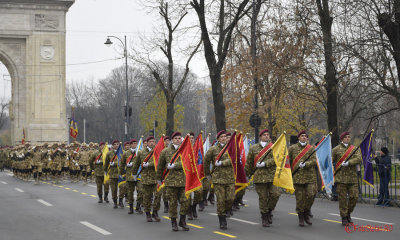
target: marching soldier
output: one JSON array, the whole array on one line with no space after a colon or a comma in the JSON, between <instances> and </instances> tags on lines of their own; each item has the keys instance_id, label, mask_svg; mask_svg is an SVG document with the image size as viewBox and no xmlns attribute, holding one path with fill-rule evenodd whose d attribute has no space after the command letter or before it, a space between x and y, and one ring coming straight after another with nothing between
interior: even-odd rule
<instances>
[{"instance_id":1,"label":"marching soldier","mask_svg":"<svg viewBox=\"0 0 400 240\"><path fill-rule=\"evenodd\" d=\"M143 150L139 152L136 160L134 163L133 173L139 173L138 172L139 166L143 167L140 173L141 177L142 188L143 194L143 200L144 210L146 214L146 222L153 222L152 217L157 222L161 221L158 214L160 207L161 196L161 192L157 192L157 184L155 164L153 154L154 149L155 145L155 138L152 136L150 136L146 139L147 145ZM138 175L135 174L133 178L135 180ZM153 210L151 214L149 213Z\"/></svg>"},{"instance_id":2,"label":"marching soldier","mask_svg":"<svg viewBox=\"0 0 400 240\"><path fill-rule=\"evenodd\" d=\"M293 180L295 190L296 202L296 211L298 215L299 219L299 226L303 227L305 221L308 225L312 225L310 218L310 212L315 196L317 192L317 178L315 170L316 163L316 159L315 154L312 153L314 149L311 145L307 143L308 139L308 134L304 131L298 132L298 143L293 145L288 148L288 153L290 164L292 168Z\"/></svg>"},{"instance_id":3,"label":"marching soldier","mask_svg":"<svg viewBox=\"0 0 400 240\"><path fill-rule=\"evenodd\" d=\"M343 132L340 136L341 143L332 150L332 157L333 165L335 168L335 182L337 185L337 189L339 201L339 206L340 214L342 218L342 225L346 225L353 222L351 218L351 214L355 208L358 198L359 193L358 189L357 170L357 165L362 163L361 155L360 155L359 151L353 152L357 149L352 145L350 143L351 137L349 132Z\"/></svg>"},{"instance_id":4,"label":"marching soldier","mask_svg":"<svg viewBox=\"0 0 400 240\"><path fill-rule=\"evenodd\" d=\"M108 203L109 183L104 183L104 172L103 168L104 162L103 163L102 151L105 145L105 143L104 142L100 142L97 150L92 153L91 158L89 162L90 163L90 167L94 172L96 179L97 192L99 199L98 203L102 203L103 201L103 185L104 187L104 200L107 204Z\"/></svg>"},{"instance_id":5,"label":"marching soldier","mask_svg":"<svg viewBox=\"0 0 400 240\"><path fill-rule=\"evenodd\" d=\"M126 179L125 173L126 169L125 170L126 165L126 161L127 159L131 154L132 153L130 149L130 143L131 142L128 141L124 142L124 147L122 156L120 164L118 167L119 167L119 174L121 178L125 178ZM127 184L125 179L125 182L122 182L118 184L119 190L119 207L122 208L124 207L123 203L123 199L125 196L126 200L127 201L128 201L127 196Z\"/></svg>"},{"instance_id":6,"label":"marching soldier","mask_svg":"<svg viewBox=\"0 0 400 240\"><path fill-rule=\"evenodd\" d=\"M121 166L125 166L123 170L126 174L126 180L128 185L127 190L127 196L129 204L129 210L128 214L133 214L133 208L134 196L133 194L137 185L138 182L136 178L136 173L133 172L135 161L137 161L136 150L137 145L137 141L136 139L132 139L129 143L130 149L126 151L128 152L126 159L123 159ZM137 194L137 208L140 207L139 194Z\"/></svg>"},{"instance_id":7,"label":"marching soldier","mask_svg":"<svg viewBox=\"0 0 400 240\"><path fill-rule=\"evenodd\" d=\"M164 203L164 213L168 213L169 207L168 201L168 197L166 193L165 188L163 188L162 190L161 188L162 194L162 199ZM168 148L170 144L170 140L169 136L164 136L164 144L165 148Z\"/></svg>"},{"instance_id":8,"label":"marching soldier","mask_svg":"<svg viewBox=\"0 0 400 240\"><path fill-rule=\"evenodd\" d=\"M41 146L39 145L37 146L35 146L31 149L33 150L32 165L32 169L35 182L35 185L39 184L40 179L42 175L42 167L43 167L42 163L42 159L44 156L44 155L41 150Z\"/></svg>"},{"instance_id":9,"label":"marching soldier","mask_svg":"<svg viewBox=\"0 0 400 240\"><path fill-rule=\"evenodd\" d=\"M195 191L193 195L193 199L192 201L191 196L189 197L190 205L188 209L188 220L198 219L196 218L198 217L197 210L197 205L201 203L202 201L203 189L198 189L200 190ZM190 132L189 135L190 140L192 145L193 146L195 142L195 136L193 132Z\"/></svg>"},{"instance_id":10,"label":"marching soldier","mask_svg":"<svg viewBox=\"0 0 400 240\"><path fill-rule=\"evenodd\" d=\"M104 172L109 175L110 181L110 185L112 193L112 197L114 204L113 208L115 209L118 208L117 201L118 195L118 179L119 175L118 170L118 161L116 153L120 143L117 139L112 142L112 151L108 152L106 156L106 162L104 166Z\"/></svg>"},{"instance_id":11,"label":"marching soldier","mask_svg":"<svg viewBox=\"0 0 400 240\"><path fill-rule=\"evenodd\" d=\"M184 231L190 231L186 223L186 215L190 202L185 196L185 179L186 179L182 164L181 158L176 158L175 162L171 163L172 158L178 149L182 141L181 132L174 132L171 137L172 141L172 145L162 151L160 155L159 164L157 170L157 177L159 185L163 180L166 188L167 195L169 199L169 209L168 214L171 219L172 229L174 231L178 231L178 227L176 219L178 214L177 210L179 201L181 205L179 213L180 215L179 226L183 228ZM165 177L163 174L165 169L167 169L168 173Z\"/></svg>"},{"instance_id":12,"label":"marching soldier","mask_svg":"<svg viewBox=\"0 0 400 240\"><path fill-rule=\"evenodd\" d=\"M219 155L223 149L227 139L225 130L222 130L217 133L217 137L218 143L209 149L205 156L204 166L204 172L206 177L212 180L214 187L215 193L217 197L217 212L221 229L227 229L227 224L226 217L231 215L232 204L235 196L235 181L233 169L231 161L226 152L220 157L218 161L215 160ZM211 173L209 167L212 163L212 171Z\"/></svg>"}]
</instances>

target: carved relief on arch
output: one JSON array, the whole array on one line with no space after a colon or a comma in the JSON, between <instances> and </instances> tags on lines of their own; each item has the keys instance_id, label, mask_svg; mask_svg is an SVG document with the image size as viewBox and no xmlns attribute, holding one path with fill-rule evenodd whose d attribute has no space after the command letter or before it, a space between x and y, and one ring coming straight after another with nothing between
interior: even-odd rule
<instances>
[{"instance_id":1,"label":"carved relief on arch","mask_svg":"<svg viewBox=\"0 0 400 240\"><path fill-rule=\"evenodd\" d=\"M35 14L35 29L38 30L57 30L59 27L59 20L57 16L41 14Z\"/></svg>"}]
</instances>

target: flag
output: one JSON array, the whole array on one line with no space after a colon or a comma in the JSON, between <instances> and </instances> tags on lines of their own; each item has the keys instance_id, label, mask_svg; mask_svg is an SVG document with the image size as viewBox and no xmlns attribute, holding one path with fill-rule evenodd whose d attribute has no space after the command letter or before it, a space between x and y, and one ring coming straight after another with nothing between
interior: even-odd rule
<instances>
[{"instance_id":1,"label":"flag","mask_svg":"<svg viewBox=\"0 0 400 240\"><path fill-rule=\"evenodd\" d=\"M203 151L205 155L211 146L210 144L209 137L211 135L208 135L203 145Z\"/></svg>"},{"instance_id":2,"label":"flag","mask_svg":"<svg viewBox=\"0 0 400 240\"><path fill-rule=\"evenodd\" d=\"M154 149L154 152L152 158L153 156L155 170L157 171L157 168L159 160L160 155L162 151L165 147L164 141L164 137L161 137L157 144L156 145Z\"/></svg>"},{"instance_id":3,"label":"flag","mask_svg":"<svg viewBox=\"0 0 400 240\"><path fill-rule=\"evenodd\" d=\"M288 151L286 141L286 136L285 134L281 134L281 135L271 148L276 166L276 170L274 178L273 183L275 186L283 188L287 191L291 193L295 191L293 184L292 176L288 155Z\"/></svg>"},{"instance_id":4,"label":"flag","mask_svg":"<svg viewBox=\"0 0 400 240\"><path fill-rule=\"evenodd\" d=\"M202 133L200 133L197 137L193 148L196 160L197 170L200 180L201 180L205 177L204 174L204 153L203 146Z\"/></svg>"},{"instance_id":5,"label":"flag","mask_svg":"<svg viewBox=\"0 0 400 240\"><path fill-rule=\"evenodd\" d=\"M364 174L363 181L369 185L374 188L374 187L373 166L371 161L372 157L372 141L373 131L371 131L362 142L360 145L362 156L364 168Z\"/></svg>"},{"instance_id":6,"label":"flag","mask_svg":"<svg viewBox=\"0 0 400 240\"><path fill-rule=\"evenodd\" d=\"M332 160L331 134L328 134L327 136L323 138L323 140L319 142L315 150L316 152L317 164L321 178L322 186L325 190L328 195L332 194L332 188L334 184L334 174Z\"/></svg>"},{"instance_id":7,"label":"flag","mask_svg":"<svg viewBox=\"0 0 400 240\"><path fill-rule=\"evenodd\" d=\"M141 137L140 139L135 151L136 151L136 156L138 156L138 152L142 150L143 148L143 140ZM140 173L142 169L142 165L140 164L138 169L137 176L137 180L141 180L141 176Z\"/></svg>"},{"instance_id":8,"label":"flag","mask_svg":"<svg viewBox=\"0 0 400 240\"><path fill-rule=\"evenodd\" d=\"M23 136L21 142L21 144L25 144L25 142L26 136L25 131L23 127Z\"/></svg>"},{"instance_id":9,"label":"flag","mask_svg":"<svg viewBox=\"0 0 400 240\"><path fill-rule=\"evenodd\" d=\"M105 165L105 162L107 154L109 151L108 144L106 143L102 150L102 154L103 166ZM107 172L105 172L104 180L104 184L106 184L109 180L109 176Z\"/></svg>"},{"instance_id":10,"label":"flag","mask_svg":"<svg viewBox=\"0 0 400 240\"><path fill-rule=\"evenodd\" d=\"M115 154L116 154L116 156L118 165L119 167L121 163L120 162L122 158L123 152L122 148L122 144L120 144ZM124 183L126 182L126 176L124 175L119 175L118 180L118 186L119 186Z\"/></svg>"},{"instance_id":11,"label":"flag","mask_svg":"<svg viewBox=\"0 0 400 240\"><path fill-rule=\"evenodd\" d=\"M232 162L233 168L235 175L235 193L236 193L245 188L248 184L246 176L244 169L245 161L246 161L243 143L243 138L241 134L237 135L236 136L236 131L232 136L232 138L236 139L232 143L233 148L232 150L228 149L227 151L229 155Z\"/></svg>"},{"instance_id":12,"label":"flag","mask_svg":"<svg viewBox=\"0 0 400 240\"><path fill-rule=\"evenodd\" d=\"M250 146L249 144L249 140L247 136L247 134L243 139L244 146L245 152L245 156L247 157L249 150Z\"/></svg>"},{"instance_id":13,"label":"flag","mask_svg":"<svg viewBox=\"0 0 400 240\"><path fill-rule=\"evenodd\" d=\"M185 177L185 194L186 198L189 198L190 194L195 191L201 188L202 184L198 175L196 163L196 159L190 140L189 136L186 136L183 142L173 156L170 163L174 163L179 157L182 163L182 167L184 171ZM165 174L164 181L167 179L169 171L167 170ZM162 185L158 187L158 191L165 186L163 182Z\"/></svg>"},{"instance_id":14,"label":"flag","mask_svg":"<svg viewBox=\"0 0 400 240\"><path fill-rule=\"evenodd\" d=\"M73 114L70 121L70 136L74 139L76 139L78 134L78 126L76 121L75 120Z\"/></svg>"}]
</instances>

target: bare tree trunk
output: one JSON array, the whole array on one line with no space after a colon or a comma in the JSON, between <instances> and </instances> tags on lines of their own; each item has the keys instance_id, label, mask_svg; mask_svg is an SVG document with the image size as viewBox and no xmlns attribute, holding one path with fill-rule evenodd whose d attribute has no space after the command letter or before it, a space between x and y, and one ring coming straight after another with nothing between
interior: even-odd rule
<instances>
[{"instance_id":1,"label":"bare tree trunk","mask_svg":"<svg viewBox=\"0 0 400 240\"><path fill-rule=\"evenodd\" d=\"M320 20L320 24L323 35L324 49L325 64L325 68L326 72L324 77L325 79L325 86L327 93L327 119L329 131L333 132L332 133L332 145L335 146L339 143L338 114L338 93L337 88L338 80L336 77L336 70L333 61L333 55L332 32L332 25L333 19L330 15L329 6L329 0L323 0L316 0L316 2L318 9L318 13Z\"/></svg>"},{"instance_id":2,"label":"bare tree trunk","mask_svg":"<svg viewBox=\"0 0 400 240\"><path fill-rule=\"evenodd\" d=\"M167 110L166 127L166 132L167 136L171 136L174 130L174 99L168 99L167 97Z\"/></svg>"}]
</instances>

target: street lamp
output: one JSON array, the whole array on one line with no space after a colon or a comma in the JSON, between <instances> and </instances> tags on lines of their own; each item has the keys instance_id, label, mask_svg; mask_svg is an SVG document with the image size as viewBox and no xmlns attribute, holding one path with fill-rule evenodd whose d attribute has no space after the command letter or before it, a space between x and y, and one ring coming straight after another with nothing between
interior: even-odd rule
<instances>
[{"instance_id":1,"label":"street lamp","mask_svg":"<svg viewBox=\"0 0 400 240\"><path fill-rule=\"evenodd\" d=\"M125 65L125 71L126 89L126 93L125 112L125 132L124 130L125 136L125 141L128 141L128 127L129 107L129 101L128 82L128 65L127 60L128 56L127 53L127 49L126 34L124 37L124 42L119 38L115 36L107 36L107 39L105 43L104 44L108 46L109 46L114 43L110 40L110 38L114 38L119 40L121 43L124 49Z\"/></svg>"}]
</instances>

